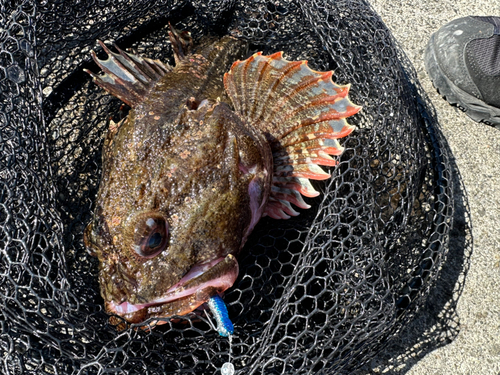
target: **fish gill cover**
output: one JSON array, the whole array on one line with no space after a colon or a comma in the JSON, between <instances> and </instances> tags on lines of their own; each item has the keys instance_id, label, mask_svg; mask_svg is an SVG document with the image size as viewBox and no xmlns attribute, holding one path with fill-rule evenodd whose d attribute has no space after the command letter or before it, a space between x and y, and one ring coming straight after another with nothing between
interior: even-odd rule
<instances>
[{"instance_id":1,"label":"fish gill cover","mask_svg":"<svg viewBox=\"0 0 500 375\"><path fill-rule=\"evenodd\" d=\"M349 121L358 128L342 142L345 151L331 171L332 179L313 183L321 196L305 200L313 207L288 220L261 219L239 258L240 276L223 297L236 330L232 343L232 361L238 374L350 374L368 362L416 316L429 293L446 258L453 215L453 191L449 155L427 99L423 98L413 71L380 18L365 1L208 1L97 1L61 2L33 1L3 2L0 29L0 244L0 354L3 374L101 374L216 373L228 357L228 342L215 331L204 313L192 313L150 330L130 329L119 331L110 322L99 293L97 260L87 253L82 242L84 228L90 219L101 173L102 144L110 116L118 116L121 103L92 83L82 69L97 70L89 54L93 48L101 58L105 57L96 40L115 43L140 55L168 62L174 58L168 38L168 21L196 37L229 34L248 41L251 52L261 51L266 55L282 50L287 60L308 60L310 68L321 71L333 70L337 84L351 84L350 98L364 109Z\"/></svg>"}]
</instances>

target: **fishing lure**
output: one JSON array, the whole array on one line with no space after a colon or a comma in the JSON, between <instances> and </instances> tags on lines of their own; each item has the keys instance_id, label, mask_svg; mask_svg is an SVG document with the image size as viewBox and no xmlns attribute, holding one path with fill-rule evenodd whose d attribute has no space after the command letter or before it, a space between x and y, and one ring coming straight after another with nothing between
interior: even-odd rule
<instances>
[{"instance_id":1,"label":"fishing lure","mask_svg":"<svg viewBox=\"0 0 500 375\"><path fill-rule=\"evenodd\" d=\"M224 337L228 337L234 333L234 327L229 317L227 308L224 302L220 296L217 294L208 300L208 305L217 322L217 330L219 334Z\"/></svg>"}]
</instances>

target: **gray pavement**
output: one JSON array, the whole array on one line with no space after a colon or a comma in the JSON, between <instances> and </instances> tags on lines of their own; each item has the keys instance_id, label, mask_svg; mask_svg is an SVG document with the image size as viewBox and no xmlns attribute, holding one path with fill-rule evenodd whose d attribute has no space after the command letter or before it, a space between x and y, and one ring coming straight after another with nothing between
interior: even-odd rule
<instances>
[{"instance_id":1,"label":"gray pavement","mask_svg":"<svg viewBox=\"0 0 500 375\"><path fill-rule=\"evenodd\" d=\"M452 375L500 375L500 130L476 123L450 105L438 95L426 73L423 60L423 52L431 34L444 24L456 18L471 15L500 15L500 2L493 0L443 0L437 1L415 0L372 0L371 4L383 19L416 69L420 82L436 109L441 127L463 179L470 209L473 240L473 249L467 276L454 279L456 299L441 315L447 315L445 319L437 320L427 328L424 336L419 332L417 324L396 342L391 343L386 352L370 363L365 369L364 374ZM405 337L411 338L412 334L424 337L412 350L402 353L401 348L405 346ZM460 261L452 248L449 262ZM451 238L451 246L461 247L458 238ZM423 312L422 325L428 318L427 312ZM434 338L426 342L425 338L434 334ZM439 306L439 293L435 301ZM443 321L448 325L444 330ZM459 227L466 223L457 223Z\"/></svg>"}]
</instances>

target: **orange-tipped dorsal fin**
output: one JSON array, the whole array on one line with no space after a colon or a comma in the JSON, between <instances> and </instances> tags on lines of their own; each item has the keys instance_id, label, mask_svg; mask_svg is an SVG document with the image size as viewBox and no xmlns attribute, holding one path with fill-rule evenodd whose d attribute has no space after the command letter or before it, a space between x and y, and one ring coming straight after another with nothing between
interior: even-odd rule
<instances>
[{"instance_id":1,"label":"orange-tipped dorsal fin","mask_svg":"<svg viewBox=\"0 0 500 375\"><path fill-rule=\"evenodd\" d=\"M228 73L224 75L224 85L236 112L250 125L262 131L270 142L274 164L272 188L265 214L274 218L287 218L298 215L289 203L301 208L309 208L300 195L313 197L319 194L310 183L309 179L322 180L331 177L319 166L333 166L338 162L329 155L339 156L344 150L337 140L350 134L356 128L347 123L346 118L357 113L362 108L353 104L348 97L349 85L339 86L332 81L332 72L318 72L309 68L306 61L288 61L282 57L282 51L265 57L259 52L245 60L235 62Z\"/></svg>"}]
</instances>

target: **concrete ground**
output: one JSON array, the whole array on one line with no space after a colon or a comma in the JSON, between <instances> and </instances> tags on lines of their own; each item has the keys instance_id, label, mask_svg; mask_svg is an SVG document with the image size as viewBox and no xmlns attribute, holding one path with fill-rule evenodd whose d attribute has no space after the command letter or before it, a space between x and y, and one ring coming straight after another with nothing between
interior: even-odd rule
<instances>
[{"instance_id":1,"label":"concrete ground","mask_svg":"<svg viewBox=\"0 0 500 375\"><path fill-rule=\"evenodd\" d=\"M423 311L420 322L426 327L424 333L420 332L419 321L408 329L399 341L391 343L387 350L365 367L364 374L451 375L500 375L500 130L473 122L455 107L451 106L437 94L424 68L423 53L430 35L440 27L453 19L470 15L500 15L500 2L491 0L379 0L371 0L372 5L385 22L416 69L420 81L436 109L441 127L463 179L470 209L473 240L473 253L457 255L464 242L452 237L449 263L458 262L464 270L461 276L453 280L455 295L441 312ZM419 342L409 349L405 337L411 340L413 336L420 336ZM432 310L433 303L441 307L439 294L425 309ZM463 221L457 223L457 228L469 225ZM469 265L468 273L464 279L463 275ZM443 277L445 283L448 277L446 272ZM462 235L455 230L456 237Z\"/></svg>"}]
</instances>

